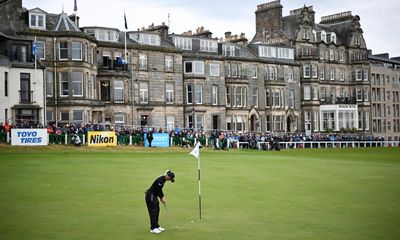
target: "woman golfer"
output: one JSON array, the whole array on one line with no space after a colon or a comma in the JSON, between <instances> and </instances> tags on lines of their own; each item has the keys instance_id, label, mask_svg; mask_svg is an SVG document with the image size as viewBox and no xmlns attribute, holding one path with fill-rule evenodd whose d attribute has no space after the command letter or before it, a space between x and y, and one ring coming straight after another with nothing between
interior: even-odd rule
<instances>
[{"instance_id":1,"label":"woman golfer","mask_svg":"<svg viewBox=\"0 0 400 240\"><path fill-rule=\"evenodd\" d=\"M160 233L165 230L165 229L161 227L158 223L160 209L159 204L158 197L162 203L165 204L166 200L163 193L162 188L163 188L166 181L169 181L174 182L175 174L171 170L167 170L164 175L159 176L153 183L149 189L145 191L145 199L149 214L151 227L149 232L157 234Z\"/></svg>"}]
</instances>

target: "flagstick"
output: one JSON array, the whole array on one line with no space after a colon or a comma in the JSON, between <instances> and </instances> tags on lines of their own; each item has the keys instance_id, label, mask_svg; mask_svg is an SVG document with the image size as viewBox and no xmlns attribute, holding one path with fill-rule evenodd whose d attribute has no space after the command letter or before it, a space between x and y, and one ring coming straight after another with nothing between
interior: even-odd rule
<instances>
[{"instance_id":1,"label":"flagstick","mask_svg":"<svg viewBox=\"0 0 400 240\"><path fill-rule=\"evenodd\" d=\"M200 156L199 154L198 161L198 179L199 195L199 216L201 221L201 183L200 178L201 180L200 175L201 175L200 172L201 168L200 167Z\"/></svg>"}]
</instances>

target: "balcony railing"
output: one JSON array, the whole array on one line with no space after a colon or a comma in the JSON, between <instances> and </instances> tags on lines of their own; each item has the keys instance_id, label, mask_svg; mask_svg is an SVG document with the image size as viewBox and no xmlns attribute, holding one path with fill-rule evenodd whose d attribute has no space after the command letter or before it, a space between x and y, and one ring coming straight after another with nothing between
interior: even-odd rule
<instances>
[{"instance_id":1,"label":"balcony railing","mask_svg":"<svg viewBox=\"0 0 400 240\"><path fill-rule=\"evenodd\" d=\"M120 60L107 59L103 59L103 63L102 68L104 69L113 70L128 71L128 64L124 63Z\"/></svg>"}]
</instances>

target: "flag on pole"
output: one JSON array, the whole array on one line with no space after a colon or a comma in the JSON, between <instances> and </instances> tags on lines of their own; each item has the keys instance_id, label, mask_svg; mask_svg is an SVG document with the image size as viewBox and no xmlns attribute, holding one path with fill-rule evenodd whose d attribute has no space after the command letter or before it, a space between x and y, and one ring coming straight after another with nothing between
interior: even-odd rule
<instances>
[{"instance_id":1,"label":"flag on pole","mask_svg":"<svg viewBox=\"0 0 400 240\"><path fill-rule=\"evenodd\" d=\"M125 11L124 10L124 15L125 29L127 30L128 29L126 17Z\"/></svg>"},{"instance_id":2,"label":"flag on pole","mask_svg":"<svg viewBox=\"0 0 400 240\"><path fill-rule=\"evenodd\" d=\"M201 146L199 141L198 141L195 146L194 149L189 153L192 155L198 159L199 159L200 152L199 150L200 146Z\"/></svg>"},{"instance_id":3,"label":"flag on pole","mask_svg":"<svg viewBox=\"0 0 400 240\"><path fill-rule=\"evenodd\" d=\"M78 10L77 5L77 0L74 0L74 12L76 12Z\"/></svg>"}]
</instances>

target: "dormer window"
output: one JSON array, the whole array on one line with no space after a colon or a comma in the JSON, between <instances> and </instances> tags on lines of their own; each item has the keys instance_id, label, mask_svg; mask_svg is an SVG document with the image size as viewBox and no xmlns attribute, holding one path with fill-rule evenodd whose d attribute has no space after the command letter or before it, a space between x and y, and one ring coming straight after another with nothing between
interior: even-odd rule
<instances>
[{"instance_id":1,"label":"dormer window","mask_svg":"<svg viewBox=\"0 0 400 240\"><path fill-rule=\"evenodd\" d=\"M44 14L30 13L29 16L29 27L32 28L42 29L46 29L46 15Z\"/></svg>"},{"instance_id":2,"label":"dormer window","mask_svg":"<svg viewBox=\"0 0 400 240\"><path fill-rule=\"evenodd\" d=\"M218 44L217 41L209 40L205 40L201 39L200 42L200 51L209 52L217 52L218 46L217 48Z\"/></svg>"},{"instance_id":3,"label":"dormer window","mask_svg":"<svg viewBox=\"0 0 400 240\"><path fill-rule=\"evenodd\" d=\"M326 42L327 41L326 38L326 33L327 32L323 31L321 33L321 41Z\"/></svg>"},{"instance_id":4,"label":"dormer window","mask_svg":"<svg viewBox=\"0 0 400 240\"><path fill-rule=\"evenodd\" d=\"M142 44L158 46L160 46L160 41L161 41L159 36L154 34L149 34L137 33L133 33L135 34L130 34L130 38L131 38L136 41Z\"/></svg>"},{"instance_id":5,"label":"dormer window","mask_svg":"<svg viewBox=\"0 0 400 240\"><path fill-rule=\"evenodd\" d=\"M178 37L174 37L174 41L175 47L185 50L192 50L192 39L190 38Z\"/></svg>"},{"instance_id":6,"label":"dormer window","mask_svg":"<svg viewBox=\"0 0 400 240\"><path fill-rule=\"evenodd\" d=\"M331 42L335 44L336 44L336 34L332 32L331 35Z\"/></svg>"},{"instance_id":7,"label":"dormer window","mask_svg":"<svg viewBox=\"0 0 400 240\"><path fill-rule=\"evenodd\" d=\"M226 56L235 56L235 46L231 45L223 45L223 54Z\"/></svg>"}]
</instances>

